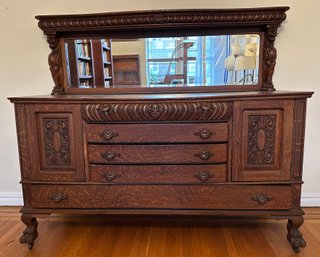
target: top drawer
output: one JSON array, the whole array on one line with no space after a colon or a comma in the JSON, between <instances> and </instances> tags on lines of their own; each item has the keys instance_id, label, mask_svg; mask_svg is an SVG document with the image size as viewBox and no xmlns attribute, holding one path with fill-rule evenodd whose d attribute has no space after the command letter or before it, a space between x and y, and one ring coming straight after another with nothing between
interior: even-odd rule
<instances>
[{"instance_id":1,"label":"top drawer","mask_svg":"<svg viewBox=\"0 0 320 257\"><path fill-rule=\"evenodd\" d=\"M167 143L190 142L223 142L228 140L228 123L200 123L196 124L87 124L86 129L87 141L93 143L102 143L106 142L123 143L137 143L141 142L148 143Z\"/></svg>"}]
</instances>

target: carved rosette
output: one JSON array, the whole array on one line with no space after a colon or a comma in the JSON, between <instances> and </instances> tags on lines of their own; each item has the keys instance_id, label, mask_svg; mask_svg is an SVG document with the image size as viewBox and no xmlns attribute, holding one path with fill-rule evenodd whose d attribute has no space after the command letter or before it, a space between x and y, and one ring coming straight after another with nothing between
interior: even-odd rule
<instances>
[{"instance_id":1,"label":"carved rosette","mask_svg":"<svg viewBox=\"0 0 320 257\"><path fill-rule=\"evenodd\" d=\"M158 119L161 115L163 113L164 109L162 106L163 105L157 104L152 104L147 107L147 112L150 117L152 117L152 119Z\"/></svg>"},{"instance_id":2,"label":"carved rosette","mask_svg":"<svg viewBox=\"0 0 320 257\"><path fill-rule=\"evenodd\" d=\"M230 102L183 102L179 103L132 103L100 104L91 104L83 105L82 110L84 119L90 122L121 121L183 121L202 120L200 121L209 120L230 120L232 113L232 108L233 104Z\"/></svg>"},{"instance_id":3,"label":"carved rosette","mask_svg":"<svg viewBox=\"0 0 320 257\"><path fill-rule=\"evenodd\" d=\"M274 164L274 159L275 134L276 126L276 116L274 115L267 116L261 115L250 115L248 121L248 159L247 161L249 165L264 164Z\"/></svg>"},{"instance_id":4,"label":"carved rosette","mask_svg":"<svg viewBox=\"0 0 320 257\"><path fill-rule=\"evenodd\" d=\"M43 119L43 125L45 140L45 158L46 164L50 166L63 165L69 165L71 164L69 136L68 119L65 118L61 119L55 119L51 118L49 119Z\"/></svg>"}]
</instances>

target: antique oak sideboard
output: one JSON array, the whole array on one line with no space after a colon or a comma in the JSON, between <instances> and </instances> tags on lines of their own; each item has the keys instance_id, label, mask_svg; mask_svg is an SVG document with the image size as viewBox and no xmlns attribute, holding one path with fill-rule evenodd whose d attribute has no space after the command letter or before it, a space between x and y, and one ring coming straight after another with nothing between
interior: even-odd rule
<instances>
[{"instance_id":1,"label":"antique oak sideboard","mask_svg":"<svg viewBox=\"0 0 320 257\"><path fill-rule=\"evenodd\" d=\"M126 214L213 216L222 215L267 216L288 220L288 239L294 251L299 252L306 244L298 229L303 223L303 211L300 206L306 101L313 92L275 91L272 80L277 53L274 45L277 29L285 18L288 7L241 9L166 10L76 15L36 16L52 51L49 56L49 65L55 85L51 96L9 97L15 108L24 202L21 219L27 226L21 238L21 243L27 243L31 249L37 236L37 217L54 213L77 213L122 215ZM153 81L140 85L113 85L112 76L116 71L111 59L101 62L101 54L116 54L117 44L124 38L131 42L137 42L136 38L151 38L138 42L166 42L159 38L179 36L174 52L183 47L182 52L165 59L167 66L174 60L176 74L165 74L166 78L172 79L169 86ZM244 71L251 72L251 83L244 76L240 82L235 79L236 68L228 70L235 76L223 85L191 85L195 79L184 71L192 70L189 65L200 60L198 55L192 56L190 51L197 48L199 42L217 42L218 35L228 35L226 42L236 42L230 47L235 55L228 58L239 62L239 57L259 63L254 67ZM257 54L235 52L243 40L252 40L246 46L258 46ZM105 71L104 84L98 83L98 59ZM139 52L140 59L150 63L140 63L140 74L143 82L143 67L153 64ZM178 61L185 61L184 66L179 70ZM130 69L129 65L124 76L129 76ZM80 51L83 57L74 58ZM74 67L79 71L73 76Z\"/></svg>"}]
</instances>

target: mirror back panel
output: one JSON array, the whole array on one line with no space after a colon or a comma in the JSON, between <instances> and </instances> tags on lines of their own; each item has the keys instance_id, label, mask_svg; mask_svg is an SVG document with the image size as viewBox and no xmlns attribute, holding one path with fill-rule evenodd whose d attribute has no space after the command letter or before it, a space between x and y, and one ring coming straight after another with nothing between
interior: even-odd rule
<instances>
[{"instance_id":1,"label":"mirror back panel","mask_svg":"<svg viewBox=\"0 0 320 257\"><path fill-rule=\"evenodd\" d=\"M43 30L52 51L49 56L49 64L55 86L51 94L89 94L174 92L197 92L265 90L274 90L272 79L276 58L276 50L273 46L278 27L285 18L288 7L275 7L273 8L234 9L167 10L111 13L76 15L57 15L35 16L39 21L39 27Z\"/></svg>"}]
</instances>

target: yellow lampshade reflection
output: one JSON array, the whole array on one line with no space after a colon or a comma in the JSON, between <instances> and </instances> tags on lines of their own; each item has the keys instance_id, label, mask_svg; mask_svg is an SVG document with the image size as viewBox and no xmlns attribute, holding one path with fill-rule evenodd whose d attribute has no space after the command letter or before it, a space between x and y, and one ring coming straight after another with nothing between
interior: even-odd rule
<instances>
[{"instance_id":1,"label":"yellow lampshade reflection","mask_svg":"<svg viewBox=\"0 0 320 257\"><path fill-rule=\"evenodd\" d=\"M224 64L226 69L226 70L230 71L234 71L235 67L235 65L236 59L234 55L231 55L227 57Z\"/></svg>"},{"instance_id":2,"label":"yellow lampshade reflection","mask_svg":"<svg viewBox=\"0 0 320 257\"><path fill-rule=\"evenodd\" d=\"M242 70L255 69L256 67L256 60L255 56L240 56L236 58L235 65L235 70Z\"/></svg>"}]
</instances>

